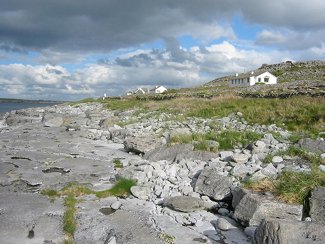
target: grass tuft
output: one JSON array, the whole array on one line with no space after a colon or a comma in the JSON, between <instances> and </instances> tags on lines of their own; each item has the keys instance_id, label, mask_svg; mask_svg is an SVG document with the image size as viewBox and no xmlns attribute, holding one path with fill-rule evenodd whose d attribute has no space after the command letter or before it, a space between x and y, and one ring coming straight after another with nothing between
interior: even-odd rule
<instances>
[{"instance_id":1,"label":"grass tuft","mask_svg":"<svg viewBox=\"0 0 325 244\"><path fill-rule=\"evenodd\" d=\"M285 202L290 203L297 203L302 204L304 200L307 196L311 190L318 186L325 186L325 173L315 170L310 173L294 172L285 172L279 176L276 182L276 193L279 199Z\"/></svg>"},{"instance_id":2,"label":"grass tuft","mask_svg":"<svg viewBox=\"0 0 325 244\"><path fill-rule=\"evenodd\" d=\"M96 192L96 196L99 198L104 198L110 196L126 197L131 194L130 190L132 186L136 185L136 181L131 179L130 179L120 178L111 189L102 191Z\"/></svg>"},{"instance_id":3,"label":"grass tuft","mask_svg":"<svg viewBox=\"0 0 325 244\"><path fill-rule=\"evenodd\" d=\"M58 196L58 192L56 190L50 189L43 189L41 192L42 195L45 195L51 198L56 197Z\"/></svg>"},{"instance_id":4,"label":"grass tuft","mask_svg":"<svg viewBox=\"0 0 325 244\"><path fill-rule=\"evenodd\" d=\"M317 169L313 169L312 171L307 173L301 172L284 172L275 180L265 179L253 182L249 180L243 183L243 187L248 188L254 191L259 192L270 192L274 193L279 200L291 204L303 204L304 199L306 198L311 190L318 186L325 186L325 172L322 172Z\"/></svg>"},{"instance_id":5,"label":"grass tuft","mask_svg":"<svg viewBox=\"0 0 325 244\"><path fill-rule=\"evenodd\" d=\"M120 159L115 159L113 160L114 168L123 168L123 165Z\"/></svg>"}]
</instances>

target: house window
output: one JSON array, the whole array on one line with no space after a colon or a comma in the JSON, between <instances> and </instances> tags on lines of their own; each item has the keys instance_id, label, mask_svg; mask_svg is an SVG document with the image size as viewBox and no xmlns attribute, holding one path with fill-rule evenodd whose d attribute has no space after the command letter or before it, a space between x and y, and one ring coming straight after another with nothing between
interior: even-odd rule
<instances>
[{"instance_id":1,"label":"house window","mask_svg":"<svg viewBox=\"0 0 325 244\"><path fill-rule=\"evenodd\" d=\"M261 82L261 78L258 78L258 82Z\"/></svg>"},{"instance_id":2,"label":"house window","mask_svg":"<svg viewBox=\"0 0 325 244\"><path fill-rule=\"evenodd\" d=\"M269 77L264 77L264 82L269 82Z\"/></svg>"}]
</instances>

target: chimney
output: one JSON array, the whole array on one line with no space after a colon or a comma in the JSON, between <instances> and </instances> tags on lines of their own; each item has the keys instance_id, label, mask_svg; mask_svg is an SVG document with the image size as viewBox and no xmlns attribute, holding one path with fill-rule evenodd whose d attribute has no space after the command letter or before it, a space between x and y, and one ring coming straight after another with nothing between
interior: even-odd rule
<instances>
[{"instance_id":1,"label":"chimney","mask_svg":"<svg viewBox=\"0 0 325 244\"><path fill-rule=\"evenodd\" d=\"M251 73L253 76L254 72L254 71L252 71Z\"/></svg>"},{"instance_id":2,"label":"chimney","mask_svg":"<svg viewBox=\"0 0 325 244\"><path fill-rule=\"evenodd\" d=\"M235 75L237 78L239 74L237 73Z\"/></svg>"}]
</instances>

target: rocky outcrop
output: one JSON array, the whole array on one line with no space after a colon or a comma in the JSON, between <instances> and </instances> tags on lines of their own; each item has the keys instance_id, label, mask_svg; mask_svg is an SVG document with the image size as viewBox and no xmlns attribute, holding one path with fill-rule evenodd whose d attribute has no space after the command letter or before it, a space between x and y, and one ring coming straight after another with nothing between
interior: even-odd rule
<instances>
[{"instance_id":1,"label":"rocky outcrop","mask_svg":"<svg viewBox=\"0 0 325 244\"><path fill-rule=\"evenodd\" d=\"M255 232L254 239L254 244L276 244L289 243L320 244L325 243L325 229L323 225L316 224L311 222L305 222L289 220L269 219L264 219L258 227Z\"/></svg>"},{"instance_id":2,"label":"rocky outcrop","mask_svg":"<svg viewBox=\"0 0 325 244\"><path fill-rule=\"evenodd\" d=\"M293 205L282 203L276 201L272 197L268 197L258 194L246 192L242 197L235 209L234 216L235 219L245 226L255 225L259 225L262 220L268 218L273 218L291 220L302 220L302 205Z\"/></svg>"},{"instance_id":3,"label":"rocky outcrop","mask_svg":"<svg viewBox=\"0 0 325 244\"><path fill-rule=\"evenodd\" d=\"M310 211L309 213L311 218L313 222L317 222L321 224L325 225L325 187L316 187L311 193L311 195L309 199L309 203Z\"/></svg>"}]
</instances>

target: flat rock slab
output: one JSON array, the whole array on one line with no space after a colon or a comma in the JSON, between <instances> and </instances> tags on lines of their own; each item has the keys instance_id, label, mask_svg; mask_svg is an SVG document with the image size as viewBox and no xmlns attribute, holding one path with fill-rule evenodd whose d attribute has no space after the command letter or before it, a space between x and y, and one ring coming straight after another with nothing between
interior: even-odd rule
<instances>
[{"instance_id":1,"label":"flat rock slab","mask_svg":"<svg viewBox=\"0 0 325 244\"><path fill-rule=\"evenodd\" d=\"M273 219L269 219L267 220L263 220L255 232L254 241L255 244L267 243L278 244L286 243L317 244L321 244L325 243L325 230L324 225L316 224L312 222L306 222L285 220Z\"/></svg>"},{"instance_id":2,"label":"flat rock slab","mask_svg":"<svg viewBox=\"0 0 325 244\"><path fill-rule=\"evenodd\" d=\"M140 211L132 211L118 210L110 214L106 215L99 211L101 208L109 206L115 200L108 201L104 200L102 201L88 202L77 204L80 210L77 215L78 228L75 234L75 243L85 243L90 244L105 243L114 236L116 240L116 243L131 244L137 243L150 244L163 244L164 242L158 238L158 232L148 225L149 217L146 213Z\"/></svg>"},{"instance_id":3,"label":"flat rock slab","mask_svg":"<svg viewBox=\"0 0 325 244\"><path fill-rule=\"evenodd\" d=\"M217 169L213 168L207 168L203 169L196 182L195 187L195 192L205 195L206 195L216 200L221 200L230 195L230 187L232 186L232 182L231 178L226 176L220 175Z\"/></svg>"},{"instance_id":4,"label":"flat rock slab","mask_svg":"<svg viewBox=\"0 0 325 244\"><path fill-rule=\"evenodd\" d=\"M204 209L204 201L199 198L192 197L188 196L175 196L177 197L173 197L165 198L163 202L163 206L165 206L173 210L183 212L192 212Z\"/></svg>"},{"instance_id":5,"label":"flat rock slab","mask_svg":"<svg viewBox=\"0 0 325 244\"><path fill-rule=\"evenodd\" d=\"M6 244L13 243L45 243L45 241L56 243L62 243L64 238L63 227L63 221L64 207L61 200L58 199L52 202L46 197L39 194L19 193L0 193L0 243Z\"/></svg>"}]
</instances>

